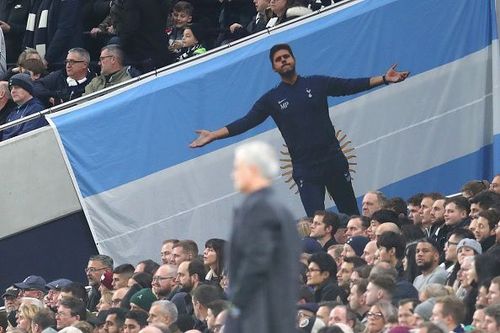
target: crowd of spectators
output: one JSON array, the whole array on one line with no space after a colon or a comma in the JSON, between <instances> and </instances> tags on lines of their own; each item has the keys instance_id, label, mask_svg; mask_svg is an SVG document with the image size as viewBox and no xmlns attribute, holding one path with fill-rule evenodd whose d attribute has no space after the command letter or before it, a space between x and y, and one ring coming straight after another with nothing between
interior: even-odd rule
<instances>
[{"instance_id":1,"label":"crowd of spectators","mask_svg":"<svg viewBox=\"0 0 500 333\"><path fill-rule=\"evenodd\" d=\"M240 0L236 1L226 0L141 0L10 0L0 2L0 80L9 82L7 88L1 91L11 103L3 103L0 110L0 125L41 111L45 108L60 104L124 81L141 74L203 53L212 48L226 44L251 34L304 15L331 4L333 0ZM26 83L22 88L36 100L36 107L22 108L25 101L9 95L15 80L10 80L13 76L26 82L28 76L32 85ZM35 120L29 124L17 126L6 133L0 133L1 141L44 125L44 121Z\"/></svg>"},{"instance_id":2,"label":"crowd of spectators","mask_svg":"<svg viewBox=\"0 0 500 333\"><path fill-rule=\"evenodd\" d=\"M365 193L362 203L362 216L350 216L319 210L312 218L302 218L297 223L297 230L302 239L302 272L297 278L298 291L296 322L297 332L388 333L416 332L425 333L471 332L500 333L500 174L495 176L490 184L486 181L472 181L465 184L459 194L446 197L439 193L419 193L406 200L398 197L388 198L378 191ZM226 240L214 238L206 241L203 253L199 253L197 244L191 240L168 239L159 245L159 264L152 259L115 266L111 257L102 254L90 257L85 271L89 285L64 279L47 282L40 276L30 275L24 281L13 283L2 296L5 303L6 316L0 316L0 332L34 333L59 331L73 333L116 333L223 332L225 321L232 309L227 297L228 277L226 273Z\"/></svg>"}]
</instances>

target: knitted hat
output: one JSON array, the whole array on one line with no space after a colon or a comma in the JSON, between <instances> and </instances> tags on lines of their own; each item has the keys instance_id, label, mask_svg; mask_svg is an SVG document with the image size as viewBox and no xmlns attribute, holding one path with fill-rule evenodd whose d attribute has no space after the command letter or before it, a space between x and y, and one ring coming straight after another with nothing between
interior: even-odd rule
<instances>
[{"instance_id":1,"label":"knitted hat","mask_svg":"<svg viewBox=\"0 0 500 333\"><path fill-rule=\"evenodd\" d=\"M26 91L31 95L33 95L33 84L31 79L29 75L25 73L18 73L20 74L13 75L9 81L9 89L12 89L12 86L18 86L25 90Z\"/></svg>"},{"instance_id":2,"label":"knitted hat","mask_svg":"<svg viewBox=\"0 0 500 333\"><path fill-rule=\"evenodd\" d=\"M156 296L155 296L150 288L144 288L139 291L133 295L130 299L130 301L131 305L132 303L136 305L142 309L148 312L150 309L153 302L157 300Z\"/></svg>"},{"instance_id":3,"label":"knitted hat","mask_svg":"<svg viewBox=\"0 0 500 333\"><path fill-rule=\"evenodd\" d=\"M436 302L434 298L430 298L416 306L414 310L414 313L418 314L424 321L429 321L432 314L432 310Z\"/></svg>"},{"instance_id":4,"label":"knitted hat","mask_svg":"<svg viewBox=\"0 0 500 333\"><path fill-rule=\"evenodd\" d=\"M198 41L199 44L203 44L204 43L207 36L207 27L200 23L194 23L190 25L187 28L191 30L194 36Z\"/></svg>"},{"instance_id":5,"label":"knitted hat","mask_svg":"<svg viewBox=\"0 0 500 333\"><path fill-rule=\"evenodd\" d=\"M346 244L350 245L358 257L362 257L361 256L366 245L370 240L366 237L362 236L353 236L347 240Z\"/></svg>"},{"instance_id":6,"label":"knitted hat","mask_svg":"<svg viewBox=\"0 0 500 333\"><path fill-rule=\"evenodd\" d=\"M457 246L457 253L461 247L468 247L472 249L478 254L482 254L482 248L480 244L480 243L473 239L465 238L460 241Z\"/></svg>"},{"instance_id":7,"label":"knitted hat","mask_svg":"<svg viewBox=\"0 0 500 333\"><path fill-rule=\"evenodd\" d=\"M316 240L310 237L306 237L302 239L302 244L303 252L305 253L312 254L323 251L323 249L320 243Z\"/></svg>"}]
</instances>

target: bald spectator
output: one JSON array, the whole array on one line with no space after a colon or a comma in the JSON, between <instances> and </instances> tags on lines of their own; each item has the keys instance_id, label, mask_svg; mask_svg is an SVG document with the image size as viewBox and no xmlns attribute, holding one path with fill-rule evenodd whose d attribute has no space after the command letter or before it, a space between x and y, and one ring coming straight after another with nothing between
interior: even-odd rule
<instances>
[{"instance_id":1,"label":"bald spectator","mask_svg":"<svg viewBox=\"0 0 500 333\"><path fill-rule=\"evenodd\" d=\"M128 80L132 78L129 72L129 68L124 66L124 54L120 46L112 44L102 47L99 60L101 67L101 74L93 79L85 88L84 96L106 88Z\"/></svg>"},{"instance_id":2,"label":"bald spectator","mask_svg":"<svg viewBox=\"0 0 500 333\"><path fill-rule=\"evenodd\" d=\"M387 222L380 224L375 230L375 240L378 240L380 236L381 235L386 232L391 232L397 234L401 234L401 231L398 225L392 222Z\"/></svg>"},{"instance_id":3,"label":"bald spectator","mask_svg":"<svg viewBox=\"0 0 500 333\"><path fill-rule=\"evenodd\" d=\"M33 97L34 91L33 84L29 75L24 73L13 75L9 82L9 86L12 98L12 99L18 106L8 114L5 121L6 123L14 121L42 111L45 108L39 99ZM44 117L37 117L37 118L9 128L2 131L1 134L1 141L23 134L48 124Z\"/></svg>"},{"instance_id":4,"label":"bald spectator","mask_svg":"<svg viewBox=\"0 0 500 333\"><path fill-rule=\"evenodd\" d=\"M170 264L165 264L160 266L153 277L152 284L152 289L154 294L160 299L169 299L169 297L176 287L177 270L177 266Z\"/></svg>"},{"instance_id":5,"label":"bald spectator","mask_svg":"<svg viewBox=\"0 0 500 333\"><path fill-rule=\"evenodd\" d=\"M377 247L377 241L375 240L371 240L373 241L368 242L365 247L362 254L361 258L365 260L366 261L368 265L373 265L375 261L376 257Z\"/></svg>"}]
</instances>

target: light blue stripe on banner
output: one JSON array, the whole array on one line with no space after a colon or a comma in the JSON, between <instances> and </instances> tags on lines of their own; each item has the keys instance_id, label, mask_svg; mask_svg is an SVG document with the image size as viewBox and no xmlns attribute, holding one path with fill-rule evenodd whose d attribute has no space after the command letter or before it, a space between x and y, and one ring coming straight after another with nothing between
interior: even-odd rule
<instances>
[{"instance_id":1,"label":"light blue stripe on banner","mask_svg":"<svg viewBox=\"0 0 500 333\"><path fill-rule=\"evenodd\" d=\"M342 11L278 33L273 33L269 37L181 71L162 77L75 111L53 118L84 197L104 191L213 151L275 127L270 121L241 136L221 141L199 150L188 150L188 143L195 137L194 130L200 128L216 129L245 114L258 97L278 82L278 77L269 69L268 50L272 44L288 41L293 47L298 63L298 71L305 75L320 74L350 77L377 75L384 72L392 63L398 62L401 68L409 70L415 75L461 58L489 46L496 35L494 27L493 1L467 0L423 0L418 2L409 0L368 0ZM330 104L335 105L356 96L331 99Z\"/></svg>"}]
</instances>

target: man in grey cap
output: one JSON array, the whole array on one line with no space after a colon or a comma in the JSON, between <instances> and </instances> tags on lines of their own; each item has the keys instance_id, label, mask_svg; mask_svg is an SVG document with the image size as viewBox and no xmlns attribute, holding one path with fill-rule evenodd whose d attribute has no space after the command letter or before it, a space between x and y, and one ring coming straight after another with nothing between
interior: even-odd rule
<instances>
[{"instance_id":1,"label":"man in grey cap","mask_svg":"<svg viewBox=\"0 0 500 333\"><path fill-rule=\"evenodd\" d=\"M45 295L46 287L46 282L41 276L31 275L27 277L21 282L13 284L15 285L13 286L21 290L19 297L30 297L38 299L42 302Z\"/></svg>"},{"instance_id":2,"label":"man in grey cap","mask_svg":"<svg viewBox=\"0 0 500 333\"><path fill-rule=\"evenodd\" d=\"M44 304L55 312L57 312L57 308L58 298L62 288L66 287L72 283L72 281L67 279L61 278L63 279L58 279L53 281L46 284L46 288L48 291L47 297L44 298Z\"/></svg>"},{"instance_id":3,"label":"man in grey cap","mask_svg":"<svg viewBox=\"0 0 500 333\"><path fill-rule=\"evenodd\" d=\"M10 326L15 327L17 326L17 322L16 317L17 311L20 305L20 299L18 298L19 294L19 290L13 287L8 287L2 297L4 301L5 312L6 312L8 321Z\"/></svg>"},{"instance_id":4,"label":"man in grey cap","mask_svg":"<svg viewBox=\"0 0 500 333\"><path fill-rule=\"evenodd\" d=\"M9 82L9 87L11 92L12 100L18 105L14 110L10 112L6 119L6 123L14 121L39 112L45 108L40 100L33 97L33 85L30 76L24 73L13 75ZM39 117L37 118L4 130L1 134L1 141L17 136L48 124L44 117Z\"/></svg>"}]
</instances>

